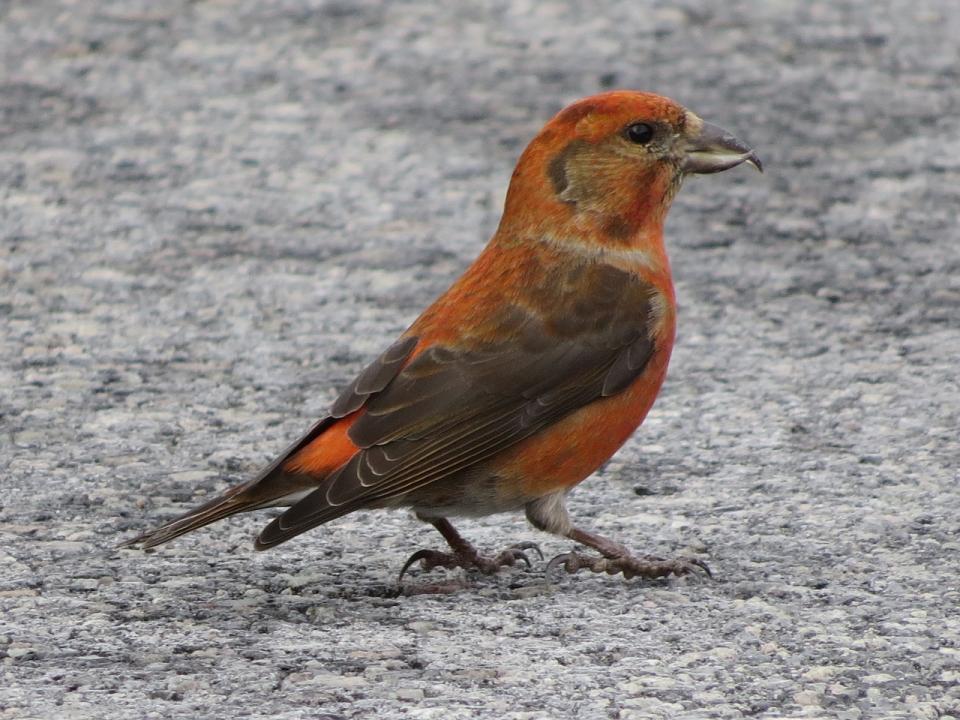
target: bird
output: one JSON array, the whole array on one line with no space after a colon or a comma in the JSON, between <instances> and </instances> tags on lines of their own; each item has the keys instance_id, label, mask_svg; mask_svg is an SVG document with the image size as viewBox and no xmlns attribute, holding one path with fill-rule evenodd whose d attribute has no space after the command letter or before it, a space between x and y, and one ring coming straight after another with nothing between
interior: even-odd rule
<instances>
[{"instance_id":1,"label":"bird","mask_svg":"<svg viewBox=\"0 0 960 720\"><path fill-rule=\"evenodd\" d=\"M622 544L575 525L565 505L569 491L601 467L643 423L663 383L675 338L676 298L664 238L664 223L670 205L686 176L721 172L745 163L762 172L762 163L752 148L669 98L649 92L615 90L579 99L552 117L522 152L510 180L500 223L487 245L465 272L339 394L327 414L255 476L183 515L121 544L149 549L236 513L285 506L262 530L253 545L258 550L270 549L304 532L360 509L405 508L440 531L450 550L421 549L408 558L399 577L415 564L424 572L438 567L490 573L528 560L532 542L513 545L494 556L482 554L455 529L450 519L523 511L532 527L573 541L576 549L553 558L547 569L586 570L627 577L662 578L711 571L703 560L634 554Z\"/></svg>"}]
</instances>

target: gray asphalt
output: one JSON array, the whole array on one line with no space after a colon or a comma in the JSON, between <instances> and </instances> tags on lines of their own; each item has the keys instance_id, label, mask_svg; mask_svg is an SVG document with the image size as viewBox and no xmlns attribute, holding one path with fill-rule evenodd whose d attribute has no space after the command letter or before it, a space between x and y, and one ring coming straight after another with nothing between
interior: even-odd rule
<instances>
[{"instance_id":1,"label":"gray asphalt","mask_svg":"<svg viewBox=\"0 0 960 720\"><path fill-rule=\"evenodd\" d=\"M957 359L960 355L960 6L953 0L795 2L441 3L91 0L0 4L0 718L771 718L960 718L960 394ZM569 503L576 520L645 553L694 555L710 563L716 580L632 581L585 573L545 584L541 562L491 578L436 571L411 583L450 582L454 593L397 595L396 572L411 551L442 544L436 533L402 512L357 513L266 553L254 554L250 541L271 513L233 518L146 555L112 546L247 476L319 417L341 387L470 262L495 227L511 169L526 140L563 104L612 86L666 93L757 147L768 168L763 177L744 169L688 182L673 208L667 232L680 303L678 343L665 389L645 425L602 471L575 490ZM548 557L572 546L531 530L519 516L462 522L461 530L486 550L535 539Z\"/></svg>"}]
</instances>

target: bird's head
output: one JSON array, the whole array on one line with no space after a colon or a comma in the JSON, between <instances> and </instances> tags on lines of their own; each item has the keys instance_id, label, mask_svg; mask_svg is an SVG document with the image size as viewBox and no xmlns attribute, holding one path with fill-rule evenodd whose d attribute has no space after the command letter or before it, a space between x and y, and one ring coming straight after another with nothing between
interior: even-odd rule
<instances>
[{"instance_id":1,"label":"bird's head","mask_svg":"<svg viewBox=\"0 0 960 720\"><path fill-rule=\"evenodd\" d=\"M752 149L724 130L705 121L672 100L652 93L614 91L582 99L559 112L538 134L523 153L512 178L503 220L510 222L536 219L544 226L526 231L589 234L594 240L615 245L631 245L647 232L659 233L671 201L686 175L721 172L746 162L761 171L761 162Z\"/></svg>"}]
</instances>

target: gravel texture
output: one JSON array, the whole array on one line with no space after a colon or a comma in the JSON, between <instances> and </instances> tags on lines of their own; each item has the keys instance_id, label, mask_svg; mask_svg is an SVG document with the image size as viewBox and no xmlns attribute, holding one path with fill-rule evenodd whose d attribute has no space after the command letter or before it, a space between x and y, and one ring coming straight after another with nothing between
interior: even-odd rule
<instances>
[{"instance_id":1,"label":"gravel texture","mask_svg":"<svg viewBox=\"0 0 960 720\"><path fill-rule=\"evenodd\" d=\"M955 0L493 3L283 1L7 0L0 13L0 718L705 718L960 718L960 229L960 7ZM647 583L587 574L544 583L542 562L492 578L414 574L412 584L450 580L453 593L397 595L396 573L409 552L443 541L405 513L356 513L267 553L254 554L250 542L270 513L231 519L147 555L112 545L246 476L319 417L340 388L470 262L495 227L511 169L526 140L564 103L613 86L666 93L756 146L769 169L763 177L744 169L687 183L667 227L682 312L670 378L646 425L604 469L574 492L570 507L577 520L640 551L694 555L710 562L717 579ZM548 558L571 545L535 532L518 516L461 523L462 531L486 549L536 539Z\"/></svg>"}]
</instances>

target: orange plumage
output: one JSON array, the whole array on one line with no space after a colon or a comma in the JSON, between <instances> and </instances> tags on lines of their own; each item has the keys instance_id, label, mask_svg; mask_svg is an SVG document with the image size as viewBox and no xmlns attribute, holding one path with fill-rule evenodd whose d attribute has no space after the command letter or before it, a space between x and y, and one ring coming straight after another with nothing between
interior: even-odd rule
<instances>
[{"instance_id":1,"label":"orange plumage","mask_svg":"<svg viewBox=\"0 0 960 720\"><path fill-rule=\"evenodd\" d=\"M236 512L278 505L290 508L264 528L256 547L269 547L358 508L403 506L435 525L451 545L452 553L420 550L405 565L474 567L488 573L526 558L521 547L510 549L491 559L483 557L455 532L447 517L522 509L535 527L566 536L599 551L601 557L569 552L553 561L573 573L581 568L651 577L685 573L704 564L694 560L663 560L631 556L622 546L575 527L565 509L564 495L608 459L644 420L664 380L675 333L675 297L663 236L665 216L685 174L718 172L745 162L761 167L753 150L669 99L646 93L618 91L587 98L564 109L544 127L523 153L512 176L501 223L487 247L463 275L345 390L325 417L259 475L201 507L128 543L152 546Z\"/></svg>"}]
</instances>

